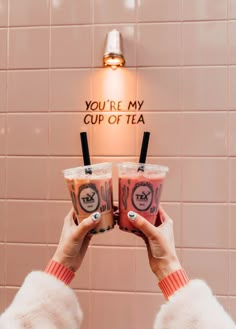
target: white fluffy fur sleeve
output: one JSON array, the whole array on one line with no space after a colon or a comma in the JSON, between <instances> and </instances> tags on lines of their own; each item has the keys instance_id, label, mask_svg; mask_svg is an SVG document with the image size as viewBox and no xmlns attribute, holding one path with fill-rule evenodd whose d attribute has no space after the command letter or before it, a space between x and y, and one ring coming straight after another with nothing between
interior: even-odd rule
<instances>
[{"instance_id":1,"label":"white fluffy fur sleeve","mask_svg":"<svg viewBox=\"0 0 236 329\"><path fill-rule=\"evenodd\" d=\"M160 311L157 315L154 328L157 329L236 329L236 326L233 321L213 295L206 283L200 280L193 280L186 286L177 291L166 304L162 305Z\"/></svg>"},{"instance_id":2,"label":"white fluffy fur sleeve","mask_svg":"<svg viewBox=\"0 0 236 329\"><path fill-rule=\"evenodd\" d=\"M26 278L22 286L16 295L12 303L4 313L0 316L0 328L3 329L7 328L16 329L63 329L67 328L74 329L79 329L82 318L82 313L75 294L72 289L71 289L62 282L50 275L43 272L31 272Z\"/></svg>"}]
</instances>

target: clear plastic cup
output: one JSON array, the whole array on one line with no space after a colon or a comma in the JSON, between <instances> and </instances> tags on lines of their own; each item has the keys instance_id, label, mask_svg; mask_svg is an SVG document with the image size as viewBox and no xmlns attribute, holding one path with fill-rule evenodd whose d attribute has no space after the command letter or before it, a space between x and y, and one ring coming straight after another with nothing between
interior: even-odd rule
<instances>
[{"instance_id":1,"label":"clear plastic cup","mask_svg":"<svg viewBox=\"0 0 236 329\"><path fill-rule=\"evenodd\" d=\"M119 182L119 217L118 224L120 229L126 231L138 234L140 234L131 223L127 216L128 211L133 211L138 213L141 215L152 224L155 225L163 184L168 171L168 167L152 164L128 163L121 163L117 164L118 168Z\"/></svg>"},{"instance_id":2,"label":"clear plastic cup","mask_svg":"<svg viewBox=\"0 0 236 329\"><path fill-rule=\"evenodd\" d=\"M94 234L104 232L113 228L115 224L113 213L112 183L112 163L101 163L97 164L67 169L63 171L64 177L68 187L78 223L79 223L96 211L100 212L102 217L100 223L90 232Z\"/></svg>"}]
</instances>

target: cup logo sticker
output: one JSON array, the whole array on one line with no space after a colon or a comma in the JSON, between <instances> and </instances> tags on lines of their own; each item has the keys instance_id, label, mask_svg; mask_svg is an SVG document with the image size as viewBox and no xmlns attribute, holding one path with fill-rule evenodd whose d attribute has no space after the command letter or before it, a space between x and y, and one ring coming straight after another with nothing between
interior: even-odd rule
<instances>
[{"instance_id":1,"label":"cup logo sticker","mask_svg":"<svg viewBox=\"0 0 236 329\"><path fill-rule=\"evenodd\" d=\"M78 199L81 207L83 210L89 213L91 213L97 210L100 202L99 198L99 194L95 184L90 183L88 184L84 184L80 186L79 191Z\"/></svg>"},{"instance_id":2,"label":"cup logo sticker","mask_svg":"<svg viewBox=\"0 0 236 329\"><path fill-rule=\"evenodd\" d=\"M139 182L141 183L136 183L133 189L132 194L132 203L135 208L139 211L144 211L148 210L152 203L153 197L153 188L151 184L147 182Z\"/></svg>"}]
</instances>

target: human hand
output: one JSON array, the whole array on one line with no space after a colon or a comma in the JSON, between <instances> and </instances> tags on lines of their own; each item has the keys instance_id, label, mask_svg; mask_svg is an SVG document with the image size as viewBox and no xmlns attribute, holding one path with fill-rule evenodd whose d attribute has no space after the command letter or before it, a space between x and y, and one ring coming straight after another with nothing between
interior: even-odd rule
<instances>
[{"instance_id":1,"label":"human hand","mask_svg":"<svg viewBox=\"0 0 236 329\"><path fill-rule=\"evenodd\" d=\"M88 233L98 224L101 218L100 213L96 212L85 219L77 226L73 218L73 208L65 218L63 227L59 243L56 251L52 259L68 268L74 272L76 272L80 267L88 247L90 241L92 236L93 235Z\"/></svg>"},{"instance_id":2,"label":"human hand","mask_svg":"<svg viewBox=\"0 0 236 329\"><path fill-rule=\"evenodd\" d=\"M131 211L128 213L128 217L134 227L141 231L144 235L144 240L146 244L147 248L150 266L153 272L157 277L159 281L171 273L181 268L181 266L176 253L174 241L173 226L173 221L163 209L160 206L158 214L161 223L159 226L155 227L144 218L140 215L136 213Z\"/></svg>"}]
</instances>

